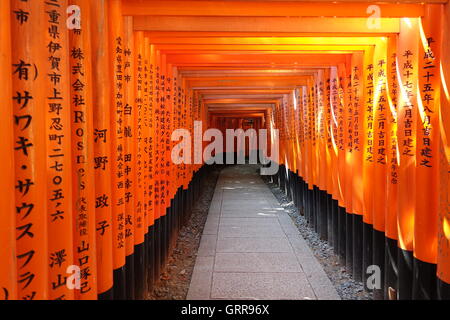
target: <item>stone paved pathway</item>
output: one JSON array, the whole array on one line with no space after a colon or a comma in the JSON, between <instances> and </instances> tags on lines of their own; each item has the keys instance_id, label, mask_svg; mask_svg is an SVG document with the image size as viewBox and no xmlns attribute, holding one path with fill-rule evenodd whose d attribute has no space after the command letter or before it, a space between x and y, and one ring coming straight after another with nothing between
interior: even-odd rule
<instances>
[{"instance_id":1,"label":"stone paved pathway","mask_svg":"<svg viewBox=\"0 0 450 320\"><path fill-rule=\"evenodd\" d=\"M199 248L187 299L192 300L207 299L276 299L291 300L314 299L339 299L337 292L292 221L260 177L257 166L247 165L225 167L218 180Z\"/></svg>"}]
</instances>

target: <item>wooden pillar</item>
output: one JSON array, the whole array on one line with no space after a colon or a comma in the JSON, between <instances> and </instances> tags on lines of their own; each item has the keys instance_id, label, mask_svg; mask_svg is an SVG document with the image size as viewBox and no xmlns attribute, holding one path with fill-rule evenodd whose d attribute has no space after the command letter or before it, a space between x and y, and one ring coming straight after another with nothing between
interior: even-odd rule
<instances>
[{"instance_id":1,"label":"wooden pillar","mask_svg":"<svg viewBox=\"0 0 450 320\"><path fill-rule=\"evenodd\" d=\"M437 273L439 281L438 291L440 299L450 299L450 212L449 208L450 198L450 4L447 3L443 9L442 41L440 75L441 73L441 90L440 99L441 103L440 116L440 135L441 139L440 158L440 201L438 231L438 244Z\"/></svg>"},{"instance_id":2,"label":"wooden pillar","mask_svg":"<svg viewBox=\"0 0 450 320\"><path fill-rule=\"evenodd\" d=\"M72 154L72 194L74 245L73 243L75 264L80 268L80 287L75 290L75 298L79 300L97 300L97 275L96 252L95 197L94 152L94 122L92 72L92 55L90 41L90 29L91 21L89 0L71 0L68 4L78 6L81 10L81 28L69 30L69 43L71 50L70 60L71 112Z\"/></svg>"},{"instance_id":3,"label":"wooden pillar","mask_svg":"<svg viewBox=\"0 0 450 320\"><path fill-rule=\"evenodd\" d=\"M18 298L28 300L49 299L48 276L48 250L47 233L48 218L47 203L43 198L47 193L46 173L47 169L46 152L46 106L47 89L46 82L47 61L46 56L46 33L45 22L47 18L45 14L46 9L43 2L13 0L10 9L13 14L11 20L12 50L13 54L11 68L13 75L12 95L14 131L15 188L16 244Z\"/></svg>"},{"instance_id":4,"label":"wooden pillar","mask_svg":"<svg viewBox=\"0 0 450 320\"><path fill-rule=\"evenodd\" d=\"M364 192L363 182L364 146L364 112L365 102L363 93L364 87L363 68L364 70L363 59L363 53L354 53L352 56L351 69L352 67L352 110L353 114L352 121L352 161L352 213L354 213L353 220L353 275L355 279L361 281L364 273L362 260L363 258L363 248L362 244L363 232Z\"/></svg>"},{"instance_id":5,"label":"wooden pillar","mask_svg":"<svg viewBox=\"0 0 450 320\"><path fill-rule=\"evenodd\" d=\"M401 19L401 30L399 35L398 48L398 74L400 89L398 117L398 124L399 166L398 201L398 219L399 253L398 257L399 279L398 297L401 299L410 299L412 294L412 257L414 230L414 222L415 200L416 194L415 190L416 178L415 170L416 162L416 138L417 106L418 54L419 36L418 19Z\"/></svg>"},{"instance_id":6,"label":"wooden pillar","mask_svg":"<svg viewBox=\"0 0 450 320\"><path fill-rule=\"evenodd\" d=\"M418 86L420 93L417 98L418 103L417 110L417 117L416 180L416 193L414 223L414 266L413 299L436 299L436 268L438 248L437 238L439 203L439 151L440 141L439 122L440 90L440 72L439 68L441 39L441 25L442 7L438 5L427 5L425 13L420 25L422 38L419 47L419 61Z\"/></svg>"},{"instance_id":7,"label":"wooden pillar","mask_svg":"<svg viewBox=\"0 0 450 320\"><path fill-rule=\"evenodd\" d=\"M125 167L124 156L125 152L124 133L124 109L125 105L124 92L124 38L121 0L109 0L108 5L108 49L110 53L109 58L110 77L109 79L111 91L110 121L111 131L111 155L110 159L111 169L111 185L112 191L111 195L113 255L114 283L114 299L126 299L125 243L126 242L125 235L125 176L124 171Z\"/></svg>"},{"instance_id":8,"label":"wooden pillar","mask_svg":"<svg viewBox=\"0 0 450 320\"><path fill-rule=\"evenodd\" d=\"M108 19L107 0L90 1L91 9L91 19L96 22L91 24L91 40L93 75L92 80L93 88L94 130L94 153L96 213L97 249L98 291L100 299L112 299L113 295L112 289L113 285L113 258L112 219L111 211L113 204L112 199L111 188L111 141L112 137L110 120L111 114L111 95L110 54L108 43Z\"/></svg>"},{"instance_id":9,"label":"wooden pillar","mask_svg":"<svg viewBox=\"0 0 450 320\"><path fill-rule=\"evenodd\" d=\"M17 299L17 282L16 259L15 224L15 204L14 197L10 196L14 193L14 153L13 141L14 137L13 124L13 106L11 98L12 89L11 31L10 18L11 10L9 1L2 1L0 4L0 19L2 22L2 27L0 31L0 69L3 73L3 84L0 88L0 98L3 102L2 113L4 118L1 130L0 153L3 155L0 164L0 183L2 192L0 196L0 244L0 261L4 261L0 265L0 300L12 300Z\"/></svg>"},{"instance_id":10,"label":"wooden pillar","mask_svg":"<svg viewBox=\"0 0 450 320\"><path fill-rule=\"evenodd\" d=\"M377 42L374 57L374 82L373 139L373 233L372 237L373 257L373 265L379 266L380 274L380 283L381 287L374 288L374 298L378 300L384 299L384 292L382 286L384 285L385 233L385 219L387 207L386 198L387 200L386 190L387 182L386 178L387 168L387 134L389 131L389 124L387 117L389 110L387 89L387 46L388 38L384 37Z\"/></svg>"},{"instance_id":11,"label":"wooden pillar","mask_svg":"<svg viewBox=\"0 0 450 320\"><path fill-rule=\"evenodd\" d=\"M134 194L134 234L135 256L134 262L135 266L135 295L136 299L143 299L145 294L145 287L144 282L146 270L145 269L145 253L146 255L145 239L144 202L145 202L144 191L145 187L144 172L144 128L143 117L144 107L143 103L144 85L143 81L144 65L144 34L141 30L134 33L134 46L135 50L134 63L135 101L134 107L135 111L134 125L135 129L135 136L133 140L135 153L134 164L134 183L135 187Z\"/></svg>"},{"instance_id":12,"label":"wooden pillar","mask_svg":"<svg viewBox=\"0 0 450 320\"><path fill-rule=\"evenodd\" d=\"M135 124L136 109L135 104L135 77L134 73L135 69L134 60L135 53L133 23L133 17L128 16L123 18L124 24L123 55L123 74L124 96L124 108L123 112L124 124L123 134L124 138L124 173L125 205L125 240L126 244L125 248L126 266L126 293L127 299L135 299L135 281L134 258L134 239L135 191L135 145L134 141L136 138L134 123Z\"/></svg>"},{"instance_id":13,"label":"wooden pillar","mask_svg":"<svg viewBox=\"0 0 450 320\"><path fill-rule=\"evenodd\" d=\"M397 137L397 128L398 124L397 117L400 91L397 74L397 58L398 54L397 47L397 35L389 36L388 48L387 79L388 81L389 109L387 113L387 117L389 124L389 130L386 143L387 149L387 171L386 178L387 184L386 188L387 198L386 197L387 204L385 220L385 285L384 299L395 299L397 290L397 243L398 239L397 222L397 214L398 178L399 162L398 156L399 149Z\"/></svg>"},{"instance_id":14,"label":"wooden pillar","mask_svg":"<svg viewBox=\"0 0 450 320\"><path fill-rule=\"evenodd\" d=\"M47 60L44 79L47 86L46 91L46 108L47 172L48 248L49 274L49 299L74 299L74 291L66 286L67 277L66 273L67 267L72 266L73 256L72 212L71 153L70 129L71 121L69 77L69 55L68 32L64 18L68 4L67 0L59 0L57 7L52 3L46 2L44 7L45 13L46 42L47 48L45 56ZM78 90L83 89L83 84L77 82L71 85ZM71 52L72 56L79 54Z\"/></svg>"},{"instance_id":15,"label":"wooden pillar","mask_svg":"<svg viewBox=\"0 0 450 320\"><path fill-rule=\"evenodd\" d=\"M363 141L363 189L364 187L363 196L363 266L362 270L365 289L368 289L366 285L368 276L367 269L372 263L372 236L373 214L373 163L374 159L373 144L373 127L374 93L375 89L374 74L374 47L366 51L364 55L363 70L364 87L363 114L362 120L364 133L362 137Z\"/></svg>"}]
</instances>

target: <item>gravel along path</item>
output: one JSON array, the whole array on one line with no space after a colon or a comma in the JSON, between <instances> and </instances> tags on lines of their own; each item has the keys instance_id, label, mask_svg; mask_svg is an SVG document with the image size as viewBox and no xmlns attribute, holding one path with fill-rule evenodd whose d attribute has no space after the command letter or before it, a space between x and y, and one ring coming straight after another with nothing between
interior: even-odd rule
<instances>
[{"instance_id":1,"label":"gravel along path","mask_svg":"<svg viewBox=\"0 0 450 320\"><path fill-rule=\"evenodd\" d=\"M168 265L161 275L159 280L155 285L152 292L148 296L148 300L185 300L187 295L196 258L196 256L206 220L218 177L221 170L221 166L213 166L208 173L202 189L200 197L195 205L189 221L181 230L178 237L176 246L170 255L168 261Z\"/></svg>"},{"instance_id":2,"label":"gravel along path","mask_svg":"<svg viewBox=\"0 0 450 320\"><path fill-rule=\"evenodd\" d=\"M336 289L342 300L372 300L372 295L364 291L362 282L356 281L346 272L345 267L339 264L338 256L335 255L333 251L333 247L328 244L328 242L321 240L319 236L309 227L305 217L300 214L292 201L289 201L283 191L280 190L276 184L270 182L270 178L266 176L262 176L264 181L278 200L280 204L290 216L299 230L301 234L306 241L316 257L322 265L326 273Z\"/></svg>"}]
</instances>

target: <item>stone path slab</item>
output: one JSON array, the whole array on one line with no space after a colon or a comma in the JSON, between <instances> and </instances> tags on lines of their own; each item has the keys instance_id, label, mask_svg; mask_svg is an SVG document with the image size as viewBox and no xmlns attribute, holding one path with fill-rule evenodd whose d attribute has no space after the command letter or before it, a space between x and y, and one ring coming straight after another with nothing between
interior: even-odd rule
<instances>
[{"instance_id":1,"label":"stone path slab","mask_svg":"<svg viewBox=\"0 0 450 320\"><path fill-rule=\"evenodd\" d=\"M285 300L336 300L340 299L331 282L289 216L284 210L259 176L258 166L248 165L226 167L220 175L212 201L202 237L187 298L189 300L252 299Z\"/></svg>"}]
</instances>

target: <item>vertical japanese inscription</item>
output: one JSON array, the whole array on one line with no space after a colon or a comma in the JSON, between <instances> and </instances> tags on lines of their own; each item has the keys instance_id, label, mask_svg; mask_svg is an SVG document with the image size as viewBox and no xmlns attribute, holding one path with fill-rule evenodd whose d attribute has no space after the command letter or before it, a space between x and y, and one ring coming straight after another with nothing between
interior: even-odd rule
<instances>
[{"instance_id":1,"label":"vertical japanese inscription","mask_svg":"<svg viewBox=\"0 0 450 320\"><path fill-rule=\"evenodd\" d=\"M135 42L135 79L135 114L136 116L134 120L135 132L135 152L136 154L134 162L135 168L134 176L135 184L135 195L134 236L134 241L136 245L138 245L144 242L144 216L143 207L144 197L143 158L143 95L143 56L144 54L143 31L135 32L134 38Z\"/></svg>"},{"instance_id":2,"label":"vertical japanese inscription","mask_svg":"<svg viewBox=\"0 0 450 320\"><path fill-rule=\"evenodd\" d=\"M135 118L135 97L134 54L133 17L124 17L124 64L123 68L124 74L123 80L124 84L125 103L124 110L124 138L125 142L124 155L124 171L125 205L126 209L125 216L125 228L126 250L126 256L131 255L134 251L134 229L135 193L135 149L134 140L136 137L134 124Z\"/></svg>"},{"instance_id":3,"label":"vertical japanese inscription","mask_svg":"<svg viewBox=\"0 0 450 320\"><path fill-rule=\"evenodd\" d=\"M14 192L14 162L13 141L14 137L13 118L13 112L11 96L12 91L11 46L11 33L10 26L11 14L9 1L0 1L0 21L2 21L2 27L0 30L0 70L2 70L3 81L0 90L0 99L2 102L2 115L4 118L0 129L2 138L0 141L0 154L2 154L2 160L0 163L0 188L2 191L0 195L0 244L0 260L4 263L0 263L0 300L17 300L17 279L16 260L15 256L16 252L15 227L15 197L11 196Z\"/></svg>"},{"instance_id":4,"label":"vertical japanese inscription","mask_svg":"<svg viewBox=\"0 0 450 320\"><path fill-rule=\"evenodd\" d=\"M48 194L47 198L48 206L48 232L49 236L48 243L49 254L48 259L49 267L50 299L74 299L73 291L66 286L67 279L66 268L73 264L72 234L71 173L70 111L69 102L69 89L68 32L64 18L68 0L53 0L45 2L47 65L46 72L44 76L47 86L47 101L46 105L47 111L47 174ZM80 82L75 84L77 90L83 90L84 85Z\"/></svg>"},{"instance_id":5,"label":"vertical japanese inscription","mask_svg":"<svg viewBox=\"0 0 450 320\"><path fill-rule=\"evenodd\" d=\"M93 146L94 142L93 131L92 77L91 62L89 19L89 0L70 0L70 4L78 5L82 11L81 27L69 31L70 69L70 82L71 86L70 93L71 116L72 150L72 176L73 196L72 200L74 228L74 264L80 268L80 287L76 288L75 295L76 299L85 300L97 299L97 288L95 222L94 167Z\"/></svg>"},{"instance_id":6,"label":"vertical japanese inscription","mask_svg":"<svg viewBox=\"0 0 450 320\"><path fill-rule=\"evenodd\" d=\"M398 38L397 73L400 89L398 109L398 128L397 135L399 152L398 203L397 201L398 208L397 221L398 225L399 247L404 250L413 250L414 232L414 223L415 201L411 200L415 198L416 168L416 144L417 140L416 133L417 114L418 68L418 42L419 36L418 19L414 19L406 20L402 19L400 25L401 31Z\"/></svg>"},{"instance_id":7,"label":"vertical japanese inscription","mask_svg":"<svg viewBox=\"0 0 450 320\"><path fill-rule=\"evenodd\" d=\"M90 45L92 50L92 81L94 100L93 98L94 119L94 160L95 188L96 243L97 247L98 289L99 294L105 293L113 287L113 256L112 221L111 210L113 205L111 193L111 142L112 138L111 121L112 106L111 83L112 82L108 27L108 7L106 1L90 1L90 13L91 20L96 22L90 25L91 39Z\"/></svg>"},{"instance_id":8,"label":"vertical japanese inscription","mask_svg":"<svg viewBox=\"0 0 450 320\"><path fill-rule=\"evenodd\" d=\"M117 269L121 267L125 264L125 218L126 213L125 196L125 162L126 158L125 151L124 114L126 106L124 95L124 34L121 1L117 0L113 0L109 2L109 46L111 62L110 66L111 70L112 97L111 130L111 169L112 197L111 201L113 225L113 268Z\"/></svg>"},{"instance_id":9,"label":"vertical japanese inscription","mask_svg":"<svg viewBox=\"0 0 450 320\"><path fill-rule=\"evenodd\" d=\"M390 38L388 44L388 56L387 70L388 96L388 101L387 120L389 128L387 132L386 149L387 147L387 163L388 167L386 168L387 190L387 203L385 224L386 222L385 231L386 236L390 239L397 239L397 205L398 183L398 153L397 130L397 120L398 104L399 86L397 80L397 51L396 36Z\"/></svg>"}]
</instances>

